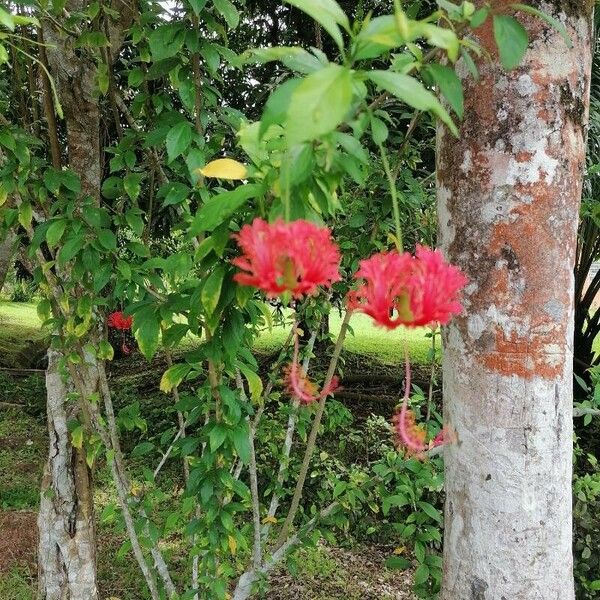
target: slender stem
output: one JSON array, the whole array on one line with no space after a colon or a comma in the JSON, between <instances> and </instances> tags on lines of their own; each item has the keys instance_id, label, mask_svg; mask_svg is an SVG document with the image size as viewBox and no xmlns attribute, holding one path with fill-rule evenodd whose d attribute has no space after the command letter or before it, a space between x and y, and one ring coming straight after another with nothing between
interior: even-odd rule
<instances>
[{"instance_id":1,"label":"slender stem","mask_svg":"<svg viewBox=\"0 0 600 600\"><path fill-rule=\"evenodd\" d=\"M397 195L397 190L394 176L393 176L384 146L380 144L379 148L383 166L388 181L392 202L395 226L396 234L396 242L399 252L403 252L403 238L400 218L400 214Z\"/></svg>"},{"instance_id":2,"label":"slender stem","mask_svg":"<svg viewBox=\"0 0 600 600\"><path fill-rule=\"evenodd\" d=\"M261 534L260 511L260 501L258 487L257 465L254 441L254 433L250 424L250 419L246 418L249 428L248 433L250 452L249 470L253 520L254 536L254 544L252 556L252 561L254 569L260 568L262 561ZM243 383L239 369L236 369L236 383L241 395L243 399L247 401L247 395Z\"/></svg>"},{"instance_id":3,"label":"slender stem","mask_svg":"<svg viewBox=\"0 0 600 600\"><path fill-rule=\"evenodd\" d=\"M327 396L324 396L319 402L316 413L309 436L295 490L288 513L274 546L275 552L284 545L298 510L307 474L319 431L320 425L324 412ZM324 388L330 385L335 373L352 312L348 310L345 315L331 359L324 385Z\"/></svg>"},{"instance_id":4,"label":"slender stem","mask_svg":"<svg viewBox=\"0 0 600 600\"><path fill-rule=\"evenodd\" d=\"M280 490L284 483L293 441L300 403L297 399L292 398L283 450L278 473L276 487L272 497L268 513L268 517L274 517L278 509L281 497ZM302 367L304 374L307 374L318 331L318 326L312 333L307 346L307 352ZM263 535L266 536L270 528L270 523L267 523L263 531Z\"/></svg>"},{"instance_id":5,"label":"slender stem","mask_svg":"<svg viewBox=\"0 0 600 600\"><path fill-rule=\"evenodd\" d=\"M428 397L426 419L426 425L428 425L430 419L432 406L433 395L433 391L435 379L436 367L436 339L437 335L436 331L432 331L432 356L430 376L429 384Z\"/></svg>"}]
</instances>

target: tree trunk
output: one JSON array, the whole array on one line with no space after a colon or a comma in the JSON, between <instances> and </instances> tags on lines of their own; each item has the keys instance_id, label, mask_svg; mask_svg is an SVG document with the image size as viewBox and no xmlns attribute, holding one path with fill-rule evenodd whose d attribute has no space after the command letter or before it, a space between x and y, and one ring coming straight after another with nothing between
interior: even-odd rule
<instances>
[{"instance_id":1,"label":"tree trunk","mask_svg":"<svg viewBox=\"0 0 600 600\"><path fill-rule=\"evenodd\" d=\"M40 534L38 553L38 587L40 600L95 600L99 598L96 585L96 556L95 531L91 476L85 460L85 451L73 447L67 426L68 422L76 416L77 403L67 401L67 388L59 371L60 354L50 349L48 356L48 366L46 374L47 400L47 414L50 442L50 451L43 478L38 523Z\"/></svg>"},{"instance_id":2,"label":"tree trunk","mask_svg":"<svg viewBox=\"0 0 600 600\"><path fill-rule=\"evenodd\" d=\"M444 331L443 379L446 422L457 432L457 442L445 448L446 498L442 600L571 600L575 597L572 570L572 405L573 275L578 215L585 155L585 132L589 103L589 77L591 66L591 1L555 2L527 2L551 13L566 24L575 47L569 50L560 35L539 19L518 15L530 33L531 43L523 64L515 71L505 72L496 58L480 64L480 81L474 81L459 61L458 74L464 76L466 109L459 141L440 127L438 134L438 198L440 241L449 259L463 269L471 281L464 296L465 312ZM480 42L495 56L491 23L476 30ZM491 7L501 10L508 2L495 0Z\"/></svg>"},{"instance_id":3,"label":"tree trunk","mask_svg":"<svg viewBox=\"0 0 600 600\"><path fill-rule=\"evenodd\" d=\"M9 231L5 240L0 243L0 294L3 288L9 271L12 266L15 248L16 235L11 231Z\"/></svg>"}]
</instances>

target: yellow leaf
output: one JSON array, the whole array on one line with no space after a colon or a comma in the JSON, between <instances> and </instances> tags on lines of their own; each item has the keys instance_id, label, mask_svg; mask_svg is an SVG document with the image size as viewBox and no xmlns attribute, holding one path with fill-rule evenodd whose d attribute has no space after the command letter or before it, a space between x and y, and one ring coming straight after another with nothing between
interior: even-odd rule
<instances>
[{"instance_id":1,"label":"yellow leaf","mask_svg":"<svg viewBox=\"0 0 600 600\"><path fill-rule=\"evenodd\" d=\"M396 548L395 548L393 552L394 555L399 555L403 554L406 550L406 548L405 546L401 546Z\"/></svg>"},{"instance_id":2,"label":"yellow leaf","mask_svg":"<svg viewBox=\"0 0 600 600\"><path fill-rule=\"evenodd\" d=\"M247 178L247 169L245 165L235 160L227 158L222 159L218 159L210 162L204 167L197 170L201 174L206 177L233 180L241 180Z\"/></svg>"},{"instance_id":3,"label":"yellow leaf","mask_svg":"<svg viewBox=\"0 0 600 600\"><path fill-rule=\"evenodd\" d=\"M228 536L228 543L231 554L235 556L237 548L237 543L236 539L232 536Z\"/></svg>"},{"instance_id":4,"label":"yellow leaf","mask_svg":"<svg viewBox=\"0 0 600 600\"><path fill-rule=\"evenodd\" d=\"M272 516L268 516L264 518L263 517L262 524L267 524L267 523L271 524L275 524L278 522L276 518Z\"/></svg>"}]
</instances>

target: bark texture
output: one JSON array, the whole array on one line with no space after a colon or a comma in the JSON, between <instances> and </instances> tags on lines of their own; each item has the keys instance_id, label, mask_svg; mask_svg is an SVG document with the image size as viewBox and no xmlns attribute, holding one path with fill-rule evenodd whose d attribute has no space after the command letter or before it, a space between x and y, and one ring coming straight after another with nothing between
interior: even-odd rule
<instances>
[{"instance_id":1,"label":"bark texture","mask_svg":"<svg viewBox=\"0 0 600 600\"><path fill-rule=\"evenodd\" d=\"M60 354L50 349L48 356L49 361L46 376L47 398L47 416L50 438L50 451L43 478L38 523L40 534L38 553L38 583L41 600L95 600L99 598L96 585L96 560L95 531L91 476L85 460L84 451L73 448L67 426L69 420L74 418L78 403L66 401L68 391L59 371ZM90 369L88 380L93 385L94 374Z\"/></svg>"},{"instance_id":2,"label":"bark texture","mask_svg":"<svg viewBox=\"0 0 600 600\"><path fill-rule=\"evenodd\" d=\"M9 271L12 266L15 252L16 235L12 232L8 232L6 238L0 242L0 294L3 288Z\"/></svg>"},{"instance_id":3,"label":"bark texture","mask_svg":"<svg viewBox=\"0 0 600 600\"><path fill-rule=\"evenodd\" d=\"M458 441L445 449L446 487L443 600L572 600L574 596L571 543L573 277L579 204L582 186L591 63L591 4L584 2L531 2L565 23L575 46L569 50L560 36L539 19L518 15L530 33L531 44L522 66L507 74L496 60L480 64L481 79L475 83L460 62L457 69L465 84L466 110L459 141L442 128L438 133L438 199L440 242L450 260L464 270L471 282L465 293L465 312L444 331L443 375L446 422L456 430ZM477 30L479 41L496 57L491 23ZM505 8L510 2L495 0L494 8Z\"/></svg>"}]
</instances>

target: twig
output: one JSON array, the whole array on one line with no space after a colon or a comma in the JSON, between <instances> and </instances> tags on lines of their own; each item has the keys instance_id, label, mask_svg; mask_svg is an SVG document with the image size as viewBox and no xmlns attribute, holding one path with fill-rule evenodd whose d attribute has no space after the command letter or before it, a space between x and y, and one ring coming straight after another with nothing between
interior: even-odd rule
<instances>
[{"instance_id":1,"label":"twig","mask_svg":"<svg viewBox=\"0 0 600 600\"><path fill-rule=\"evenodd\" d=\"M289 510L274 547L276 551L286 543L289 530L292 525L298 509L310 463L316 442L322 417L324 413L327 396L324 396L319 402L317 410L309 436L296 486ZM343 320L330 363L324 385L325 388L330 385L335 373L352 312L348 310Z\"/></svg>"}]
</instances>

